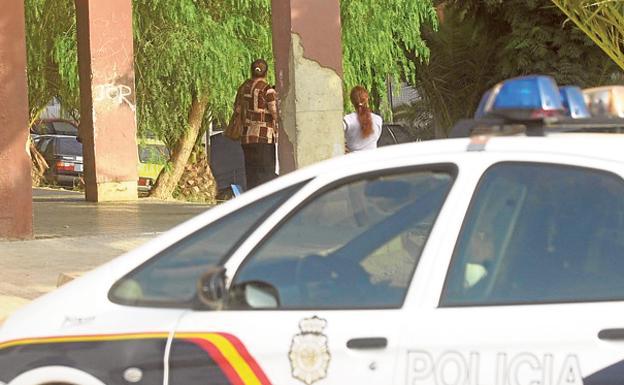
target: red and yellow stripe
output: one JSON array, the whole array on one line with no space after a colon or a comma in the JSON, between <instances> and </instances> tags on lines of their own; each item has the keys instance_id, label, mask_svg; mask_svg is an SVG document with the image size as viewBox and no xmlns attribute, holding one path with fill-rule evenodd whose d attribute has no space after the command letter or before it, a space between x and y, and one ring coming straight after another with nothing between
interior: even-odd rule
<instances>
[{"instance_id":1,"label":"red and yellow stripe","mask_svg":"<svg viewBox=\"0 0 624 385\"><path fill-rule=\"evenodd\" d=\"M202 348L221 369L232 385L272 385L260 367L239 339L230 334L224 333L177 333L173 338L190 342ZM29 345L83 342L122 341L148 339L165 339L169 338L169 333L137 333L134 334L96 335L78 336L63 336L21 339L0 343L0 350L17 346Z\"/></svg>"},{"instance_id":2,"label":"red and yellow stripe","mask_svg":"<svg viewBox=\"0 0 624 385\"><path fill-rule=\"evenodd\" d=\"M270 385L270 382L255 360L240 341L235 336L224 333L181 333L175 335L175 339L183 339L194 343L209 353L211 357L219 366L232 385Z\"/></svg>"}]
</instances>

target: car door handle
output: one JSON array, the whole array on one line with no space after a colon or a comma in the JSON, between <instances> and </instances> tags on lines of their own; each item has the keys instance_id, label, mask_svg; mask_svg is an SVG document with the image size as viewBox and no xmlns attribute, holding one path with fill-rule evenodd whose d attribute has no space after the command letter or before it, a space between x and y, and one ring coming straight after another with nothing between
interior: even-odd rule
<instances>
[{"instance_id":1,"label":"car door handle","mask_svg":"<svg viewBox=\"0 0 624 385\"><path fill-rule=\"evenodd\" d=\"M624 328L616 328L612 329L605 329L601 330L598 334L598 338L602 340L624 340Z\"/></svg>"},{"instance_id":2,"label":"car door handle","mask_svg":"<svg viewBox=\"0 0 624 385\"><path fill-rule=\"evenodd\" d=\"M369 338L358 338L350 339L347 343L347 347L351 349L382 349L387 347L388 342L386 338L382 337L371 337Z\"/></svg>"}]
</instances>

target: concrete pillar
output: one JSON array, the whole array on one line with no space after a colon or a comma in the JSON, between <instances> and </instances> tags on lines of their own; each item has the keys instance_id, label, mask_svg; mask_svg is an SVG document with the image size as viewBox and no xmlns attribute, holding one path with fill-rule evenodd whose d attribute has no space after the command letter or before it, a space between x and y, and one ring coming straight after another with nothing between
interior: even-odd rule
<instances>
[{"instance_id":1,"label":"concrete pillar","mask_svg":"<svg viewBox=\"0 0 624 385\"><path fill-rule=\"evenodd\" d=\"M280 95L282 119L279 144L280 174L344 153L344 137L342 125L343 109L341 30L339 0L272 0L273 36L273 47L276 64L277 89Z\"/></svg>"},{"instance_id":2,"label":"concrete pillar","mask_svg":"<svg viewBox=\"0 0 624 385\"><path fill-rule=\"evenodd\" d=\"M135 98L132 23L132 0L75 0L77 17L78 47L81 97L81 110L80 133L84 148L85 181L86 200L96 202L137 199L137 176L138 153L136 139Z\"/></svg>"},{"instance_id":3,"label":"concrete pillar","mask_svg":"<svg viewBox=\"0 0 624 385\"><path fill-rule=\"evenodd\" d=\"M32 207L31 163L28 144L28 103L26 69L25 22L24 0L7 0L2 3L2 11L0 11L0 204L0 238L11 239L22 239L32 237L33 216Z\"/></svg>"}]
</instances>

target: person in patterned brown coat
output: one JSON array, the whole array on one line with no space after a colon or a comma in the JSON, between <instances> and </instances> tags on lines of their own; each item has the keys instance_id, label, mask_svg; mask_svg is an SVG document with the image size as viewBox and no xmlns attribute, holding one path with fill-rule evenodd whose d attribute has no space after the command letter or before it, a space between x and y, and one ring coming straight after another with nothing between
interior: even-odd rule
<instances>
[{"instance_id":1,"label":"person in patterned brown coat","mask_svg":"<svg viewBox=\"0 0 624 385\"><path fill-rule=\"evenodd\" d=\"M240 106L244 121L241 138L242 150L243 148L246 172L247 190L277 177L275 172L276 164L277 123L279 119L277 105L278 95L274 88L267 82L266 77L268 66L266 60L258 59L251 64L251 78L246 80L239 88L240 97Z\"/></svg>"}]
</instances>

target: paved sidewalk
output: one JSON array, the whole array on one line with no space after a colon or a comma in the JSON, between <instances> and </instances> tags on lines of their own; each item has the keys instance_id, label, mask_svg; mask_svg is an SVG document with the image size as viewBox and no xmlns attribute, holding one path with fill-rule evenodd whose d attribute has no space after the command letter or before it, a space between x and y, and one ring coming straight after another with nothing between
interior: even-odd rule
<instances>
[{"instance_id":1,"label":"paved sidewalk","mask_svg":"<svg viewBox=\"0 0 624 385\"><path fill-rule=\"evenodd\" d=\"M79 274L92 269L113 258L140 245L160 233L208 209L211 206L170 201L165 202L148 199L144 199L134 202L95 204L84 201L84 196L80 193L47 189L33 189L34 223L35 239L27 241L0 241L0 320L22 305L39 296L54 289L61 273Z\"/></svg>"},{"instance_id":2,"label":"paved sidewalk","mask_svg":"<svg viewBox=\"0 0 624 385\"><path fill-rule=\"evenodd\" d=\"M207 209L207 205L184 203L176 201L163 201L147 198L143 198L135 202L113 202L97 204L85 201L83 194L70 191L46 189L33 189L34 221L34 227L35 239L62 237L73 237L97 235L131 235L160 232L164 231Z\"/></svg>"}]
</instances>

